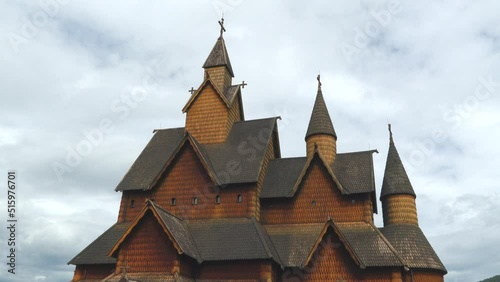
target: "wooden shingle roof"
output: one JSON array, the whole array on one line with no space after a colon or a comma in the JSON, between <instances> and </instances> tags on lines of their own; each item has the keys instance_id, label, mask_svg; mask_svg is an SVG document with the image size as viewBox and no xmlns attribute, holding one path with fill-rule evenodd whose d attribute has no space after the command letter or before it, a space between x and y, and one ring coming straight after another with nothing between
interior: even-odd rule
<instances>
[{"instance_id":1,"label":"wooden shingle roof","mask_svg":"<svg viewBox=\"0 0 500 282\"><path fill-rule=\"evenodd\" d=\"M432 269L442 271L446 273L447 271L443 264L437 255L421 229L417 225L403 224L396 224L394 225L390 225L380 229L380 230L410 268L427 269Z\"/></svg>"},{"instance_id":2,"label":"wooden shingle roof","mask_svg":"<svg viewBox=\"0 0 500 282\"><path fill-rule=\"evenodd\" d=\"M350 249L353 254L362 268L370 267L405 266L404 262L396 251L374 225L364 222L345 222L343 223L335 223L335 225L338 229L341 237L348 249Z\"/></svg>"},{"instance_id":3,"label":"wooden shingle roof","mask_svg":"<svg viewBox=\"0 0 500 282\"><path fill-rule=\"evenodd\" d=\"M325 225L324 223L313 223L311 224L296 224L274 225L264 225L265 228L277 252L284 267L304 267L309 256Z\"/></svg>"},{"instance_id":4,"label":"wooden shingle roof","mask_svg":"<svg viewBox=\"0 0 500 282\"><path fill-rule=\"evenodd\" d=\"M330 135L337 139L337 136L335 131L325 102L323 96L321 89L318 89L316 98L310 120L305 138L307 139L310 136L317 134L325 134Z\"/></svg>"},{"instance_id":5,"label":"wooden shingle roof","mask_svg":"<svg viewBox=\"0 0 500 282\"><path fill-rule=\"evenodd\" d=\"M386 196L396 194L407 194L411 195L416 196L404 167L393 140L392 133L390 130L390 126L389 124L390 137L390 141L388 154L386 164L382 187L381 192L381 199Z\"/></svg>"},{"instance_id":6,"label":"wooden shingle roof","mask_svg":"<svg viewBox=\"0 0 500 282\"><path fill-rule=\"evenodd\" d=\"M370 193L375 191L375 187L373 161L372 155L376 150L337 154L336 160L331 166L332 171L345 190L347 194ZM301 157L297 158L283 158L271 160L264 180L261 194L261 198L293 197L293 190L307 162L307 157Z\"/></svg>"},{"instance_id":7,"label":"wooden shingle roof","mask_svg":"<svg viewBox=\"0 0 500 282\"><path fill-rule=\"evenodd\" d=\"M78 254L74 258L67 263L70 264L77 265L86 264L112 264L116 263L116 259L108 256L108 253L111 249L123 235L131 223L129 222L125 223L118 223L113 225Z\"/></svg>"},{"instance_id":8,"label":"wooden shingle roof","mask_svg":"<svg viewBox=\"0 0 500 282\"><path fill-rule=\"evenodd\" d=\"M221 35L217 40L215 44L205 62L203 66L203 68L207 68L221 66L225 66L228 70L232 77L234 77L234 73L231 65L224 39Z\"/></svg>"},{"instance_id":9,"label":"wooden shingle roof","mask_svg":"<svg viewBox=\"0 0 500 282\"><path fill-rule=\"evenodd\" d=\"M168 161L183 139L185 130L184 128L176 128L172 129L166 129L157 131L128 171L115 189L116 191L133 190L144 190L148 189L150 184L154 181L156 177L162 170L166 162Z\"/></svg>"},{"instance_id":10,"label":"wooden shingle roof","mask_svg":"<svg viewBox=\"0 0 500 282\"><path fill-rule=\"evenodd\" d=\"M235 122L225 143L215 144L199 144L194 137L189 136L193 144L197 149L210 174L214 176L217 185L224 185L238 183L250 183L258 181L258 177L262 166L265 153L265 149L273 137L276 126L277 117L263 119ZM135 190L147 190L151 188L179 149L184 143L188 137L184 128L158 130L115 189L116 191ZM217 172L226 171L228 163L236 164L241 168L241 172L228 178L217 179ZM255 147L247 141L259 136L259 147Z\"/></svg>"}]
</instances>

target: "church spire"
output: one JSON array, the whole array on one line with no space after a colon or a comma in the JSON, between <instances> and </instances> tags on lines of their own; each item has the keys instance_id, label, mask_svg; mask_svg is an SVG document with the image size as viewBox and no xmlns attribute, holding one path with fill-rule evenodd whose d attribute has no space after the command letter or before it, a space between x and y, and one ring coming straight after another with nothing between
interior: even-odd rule
<instances>
[{"instance_id":1,"label":"church spire","mask_svg":"<svg viewBox=\"0 0 500 282\"><path fill-rule=\"evenodd\" d=\"M305 138L307 145L307 155L310 156L316 149L321 152L324 157L331 163L335 160L336 154L336 144L337 136L335 131L322 93L320 75L317 76L318 86L317 94L307 131Z\"/></svg>"},{"instance_id":2,"label":"church spire","mask_svg":"<svg viewBox=\"0 0 500 282\"><path fill-rule=\"evenodd\" d=\"M318 82L318 89L316 98L306 135L306 139L311 136L317 134L324 134L333 136L336 141L337 137L325 102L323 96L321 87L320 74L317 78Z\"/></svg>"},{"instance_id":3,"label":"church spire","mask_svg":"<svg viewBox=\"0 0 500 282\"><path fill-rule=\"evenodd\" d=\"M205 76L208 76L213 79L212 75L220 75L219 73L223 70L228 76L229 74L231 78L235 76L231 65L227 50L223 36L223 34L226 30L224 26L224 17L219 21L220 29L220 35L205 62L203 66L205 70ZM217 74L212 72L216 71L217 69ZM219 89L223 91L226 89ZM225 84L220 86L226 86Z\"/></svg>"},{"instance_id":4,"label":"church spire","mask_svg":"<svg viewBox=\"0 0 500 282\"><path fill-rule=\"evenodd\" d=\"M402 162L400 158L394 142L390 123L388 126L389 130L390 138L389 149L387 158L385 171L381 193L381 198L389 195L396 194L407 194L415 196L415 194Z\"/></svg>"},{"instance_id":5,"label":"church spire","mask_svg":"<svg viewBox=\"0 0 500 282\"><path fill-rule=\"evenodd\" d=\"M381 193L381 197L383 213L384 226L399 224L405 224L418 225L418 218L415 200L416 196L395 145L392 134L391 125L388 124L390 137L389 148Z\"/></svg>"}]
</instances>

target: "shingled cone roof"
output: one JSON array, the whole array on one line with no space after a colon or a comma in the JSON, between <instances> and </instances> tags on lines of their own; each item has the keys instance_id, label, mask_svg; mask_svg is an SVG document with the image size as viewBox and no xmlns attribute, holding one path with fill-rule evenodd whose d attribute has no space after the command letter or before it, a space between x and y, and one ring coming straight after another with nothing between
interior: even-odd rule
<instances>
[{"instance_id":1,"label":"shingled cone roof","mask_svg":"<svg viewBox=\"0 0 500 282\"><path fill-rule=\"evenodd\" d=\"M394 143L392 135L391 126L389 125L390 138L390 142L384 177L383 182L381 193L381 198L389 195L398 194L408 194L416 196L406 172L397 150Z\"/></svg>"},{"instance_id":2,"label":"shingled cone roof","mask_svg":"<svg viewBox=\"0 0 500 282\"><path fill-rule=\"evenodd\" d=\"M233 71L223 37L222 38L222 34L218 39L208 57L205 62L203 66L203 68L207 68L221 66L225 66L228 70L232 77L234 77L234 75Z\"/></svg>"},{"instance_id":3,"label":"shingled cone roof","mask_svg":"<svg viewBox=\"0 0 500 282\"><path fill-rule=\"evenodd\" d=\"M325 102L323 96L320 83L319 82L318 90L315 102L311 116L307 132L305 137L306 139L310 136L317 134L325 134L330 135L337 139L337 136L335 131Z\"/></svg>"}]
</instances>

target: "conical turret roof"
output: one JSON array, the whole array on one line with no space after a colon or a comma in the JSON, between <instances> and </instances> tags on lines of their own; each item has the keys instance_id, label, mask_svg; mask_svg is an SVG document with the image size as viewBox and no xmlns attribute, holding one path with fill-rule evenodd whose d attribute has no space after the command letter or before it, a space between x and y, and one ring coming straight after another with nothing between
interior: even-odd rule
<instances>
[{"instance_id":1,"label":"conical turret roof","mask_svg":"<svg viewBox=\"0 0 500 282\"><path fill-rule=\"evenodd\" d=\"M318 75L318 90L315 102L313 109L305 138L307 139L309 136L317 134L325 134L330 135L337 139L337 136L332 123L322 92L321 87L321 83Z\"/></svg>"},{"instance_id":2,"label":"conical turret roof","mask_svg":"<svg viewBox=\"0 0 500 282\"><path fill-rule=\"evenodd\" d=\"M218 39L208 57L205 62L203 66L203 68L207 68L221 66L226 66L231 76L234 77L233 69L232 68L223 36L221 35Z\"/></svg>"},{"instance_id":3,"label":"conical turret roof","mask_svg":"<svg viewBox=\"0 0 500 282\"><path fill-rule=\"evenodd\" d=\"M389 124L390 140L389 148L384 176L381 193L381 198L389 195L400 194L408 194L416 196L409 179L399 155L393 140L391 127Z\"/></svg>"}]
</instances>

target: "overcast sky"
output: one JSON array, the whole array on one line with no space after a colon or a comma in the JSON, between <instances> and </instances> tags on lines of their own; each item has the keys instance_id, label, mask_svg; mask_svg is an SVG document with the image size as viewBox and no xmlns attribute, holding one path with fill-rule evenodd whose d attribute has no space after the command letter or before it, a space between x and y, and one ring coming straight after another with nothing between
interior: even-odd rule
<instances>
[{"instance_id":1,"label":"overcast sky","mask_svg":"<svg viewBox=\"0 0 500 282\"><path fill-rule=\"evenodd\" d=\"M498 142L500 138L500 4L496 1L317 1L272 1L223 0L173 1L40 1L25 1L0 1L0 158L1 206L5 208L7 171L17 170L18 232L17 275L6 273L6 208L0 210L1 281L70 281L75 267L67 262L116 221L121 193L113 192L116 186L151 137L153 129L184 126L185 116L180 112L189 97L188 89L199 87L203 78L202 66L219 34L218 21L224 9L226 29L225 38L235 75L233 83L247 82L243 95L246 119L253 119L280 115L279 127L282 157L305 156L304 138L316 92L316 74L321 73L324 94L338 137L338 152L378 149L380 153L374 155L377 190L379 195L388 147L387 122L392 123L395 141L416 193L420 225L448 270L447 281L477 281L500 273L500 154ZM382 225L380 213L375 224Z\"/></svg>"}]
</instances>

